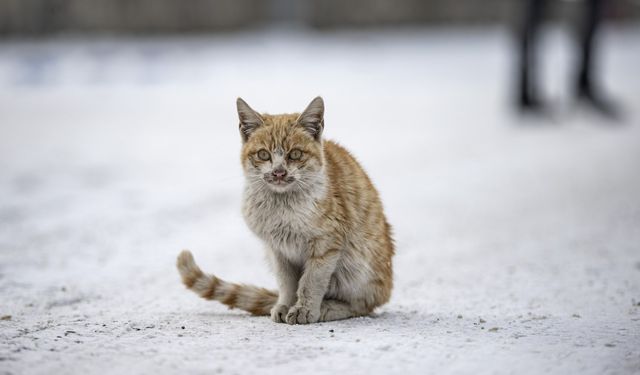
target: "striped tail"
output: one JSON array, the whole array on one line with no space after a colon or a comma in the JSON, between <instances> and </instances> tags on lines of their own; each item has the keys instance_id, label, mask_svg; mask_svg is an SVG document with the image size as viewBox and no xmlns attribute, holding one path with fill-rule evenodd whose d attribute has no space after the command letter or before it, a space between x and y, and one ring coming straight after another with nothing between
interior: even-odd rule
<instances>
[{"instance_id":1,"label":"striped tail","mask_svg":"<svg viewBox=\"0 0 640 375\"><path fill-rule=\"evenodd\" d=\"M272 307L276 304L278 296L277 292L253 286L247 285L230 283L220 279L213 275L207 275L198 267L190 251L184 249L179 255L177 259L177 267L182 279L184 285L205 299L218 301L232 308L238 308L249 312L254 315L269 315Z\"/></svg>"}]
</instances>

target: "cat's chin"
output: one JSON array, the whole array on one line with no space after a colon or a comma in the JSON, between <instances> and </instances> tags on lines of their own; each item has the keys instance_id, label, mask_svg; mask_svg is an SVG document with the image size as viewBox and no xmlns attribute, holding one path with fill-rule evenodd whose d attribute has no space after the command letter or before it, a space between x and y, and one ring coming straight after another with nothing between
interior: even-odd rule
<instances>
[{"instance_id":1,"label":"cat's chin","mask_svg":"<svg viewBox=\"0 0 640 375\"><path fill-rule=\"evenodd\" d=\"M292 190L295 183L291 182L286 182L282 181L280 182L268 182L266 183L270 190L277 193L285 193Z\"/></svg>"}]
</instances>

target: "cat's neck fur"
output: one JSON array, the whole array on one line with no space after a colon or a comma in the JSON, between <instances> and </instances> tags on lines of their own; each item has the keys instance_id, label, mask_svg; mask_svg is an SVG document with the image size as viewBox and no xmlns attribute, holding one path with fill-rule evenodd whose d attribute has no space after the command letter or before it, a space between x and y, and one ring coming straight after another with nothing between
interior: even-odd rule
<instances>
[{"instance_id":1,"label":"cat's neck fur","mask_svg":"<svg viewBox=\"0 0 640 375\"><path fill-rule=\"evenodd\" d=\"M306 245L311 238L318 235L316 226L314 224L320 215L318 202L326 198L327 186L327 177L324 167L312 181L307 181L286 192L275 192L263 184L254 182L248 177L245 186L243 208L243 214L250 229L267 244L269 248L276 250L293 263L302 266L306 257Z\"/></svg>"}]
</instances>

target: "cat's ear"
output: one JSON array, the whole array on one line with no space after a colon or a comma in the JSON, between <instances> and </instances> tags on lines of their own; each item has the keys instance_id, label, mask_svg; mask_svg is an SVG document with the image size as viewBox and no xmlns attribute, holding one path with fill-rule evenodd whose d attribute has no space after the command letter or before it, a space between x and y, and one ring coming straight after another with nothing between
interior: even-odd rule
<instances>
[{"instance_id":1,"label":"cat's ear","mask_svg":"<svg viewBox=\"0 0 640 375\"><path fill-rule=\"evenodd\" d=\"M297 120L297 123L303 127L316 141L320 141L324 125L324 103L322 98L319 96L314 98L304 111L300 115Z\"/></svg>"},{"instance_id":2,"label":"cat's ear","mask_svg":"<svg viewBox=\"0 0 640 375\"><path fill-rule=\"evenodd\" d=\"M242 138L243 142L246 142L251 134L259 127L263 125L263 121L260 115L255 111L241 98L237 98L236 104L240 123L239 124L239 128Z\"/></svg>"}]
</instances>

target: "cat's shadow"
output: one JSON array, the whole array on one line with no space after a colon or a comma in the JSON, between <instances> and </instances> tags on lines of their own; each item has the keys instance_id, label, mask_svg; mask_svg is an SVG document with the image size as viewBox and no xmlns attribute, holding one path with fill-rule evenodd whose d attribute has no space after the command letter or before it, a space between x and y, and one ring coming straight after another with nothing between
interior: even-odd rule
<instances>
[{"instance_id":1,"label":"cat's shadow","mask_svg":"<svg viewBox=\"0 0 640 375\"><path fill-rule=\"evenodd\" d=\"M366 316L327 322L320 322L317 324L324 325L331 324L338 325L361 326L374 325L378 327L385 327L383 326L396 327L406 325L410 325L416 322L422 322L425 324L435 324L442 320L442 316L422 312L415 310L397 310L392 309L384 311L376 312ZM257 323L262 322L267 323L271 322L268 316L254 316L240 310L229 310L227 311L211 311L199 312L195 314L197 317L208 320L219 320L243 322L251 321L253 323ZM317 325L313 324L308 326L310 327Z\"/></svg>"}]
</instances>

